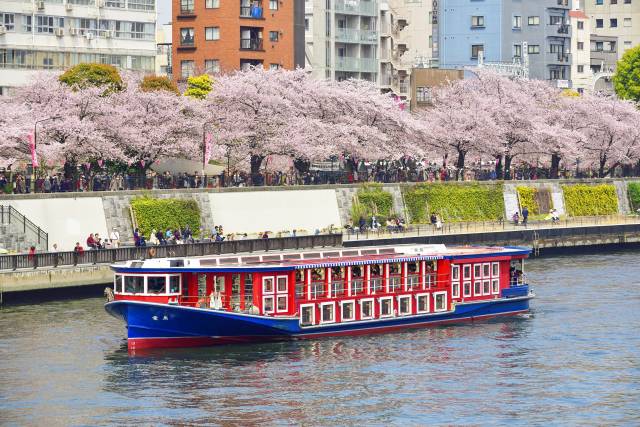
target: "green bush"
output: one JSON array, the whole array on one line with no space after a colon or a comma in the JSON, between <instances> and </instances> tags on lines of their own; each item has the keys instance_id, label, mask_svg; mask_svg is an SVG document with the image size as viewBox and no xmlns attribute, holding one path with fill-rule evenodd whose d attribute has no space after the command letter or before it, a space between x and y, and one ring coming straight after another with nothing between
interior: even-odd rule
<instances>
[{"instance_id":1,"label":"green bush","mask_svg":"<svg viewBox=\"0 0 640 427\"><path fill-rule=\"evenodd\" d=\"M123 83L117 69L113 66L105 64L91 63L81 63L69 69L59 76L59 81L73 88L85 88L91 86L101 87L105 86L109 89L105 92L113 92L122 90Z\"/></svg>"},{"instance_id":2,"label":"green bush","mask_svg":"<svg viewBox=\"0 0 640 427\"><path fill-rule=\"evenodd\" d=\"M213 81L208 74L204 74L199 76L192 76L187 79L187 88L184 95L197 99L204 100L212 89L213 85Z\"/></svg>"},{"instance_id":3,"label":"green bush","mask_svg":"<svg viewBox=\"0 0 640 427\"><path fill-rule=\"evenodd\" d=\"M376 215L380 219L387 219L392 215L393 207L393 199L391 194L385 191L381 184L367 184L358 190L354 198L351 210L351 215L353 223L357 224L361 216L368 220L372 215Z\"/></svg>"},{"instance_id":4,"label":"green bush","mask_svg":"<svg viewBox=\"0 0 640 427\"><path fill-rule=\"evenodd\" d=\"M589 185L580 184L576 185L562 185L564 196L566 213L570 216L581 216L608 215L618 213L618 205L617 194L614 185L608 184L604 184L591 186Z\"/></svg>"},{"instance_id":5,"label":"green bush","mask_svg":"<svg viewBox=\"0 0 640 427\"><path fill-rule=\"evenodd\" d=\"M504 210L503 188L502 184L494 185L467 184L463 185L449 184L422 184L412 187L406 187L404 194L405 201L412 223L428 223L431 213L436 213L445 221L477 221L502 219Z\"/></svg>"},{"instance_id":6,"label":"green bush","mask_svg":"<svg viewBox=\"0 0 640 427\"><path fill-rule=\"evenodd\" d=\"M141 232L145 237L149 237L153 229L165 231L167 229L184 228L188 223L195 237L199 234L200 222L200 209L197 202L191 199L156 199L148 197L138 197L131 200L131 205L136 221Z\"/></svg>"},{"instance_id":7,"label":"green bush","mask_svg":"<svg viewBox=\"0 0 640 427\"><path fill-rule=\"evenodd\" d=\"M140 85L141 90L145 92L151 92L155 91L164 90L175 94L180 95L177 85L172 80L165 76L146 75Z\"/></svg>"},{"instance_id":8,"label":"green bush","mask_svg":"<svg viewBox=\"0 0 640 427\"><path fill-rule=\"evenodd\" d=\"M633 211L637 211L640 207L640 183L635 182L628 184L628 195Z\"/></svg>"},{"instance_id":9,"label":"green bush","mask_svg":"<svg viewBox=\"0 0 640 427\"><path fill-rule=\"evenodd\" d=\"M526 207L531 215L536 215L540 213L539 208L536 197L537 195L537 189L533 187L519 186L515 189L517 190L520 208L521 211Z\"/></svg>"}]
</instances>

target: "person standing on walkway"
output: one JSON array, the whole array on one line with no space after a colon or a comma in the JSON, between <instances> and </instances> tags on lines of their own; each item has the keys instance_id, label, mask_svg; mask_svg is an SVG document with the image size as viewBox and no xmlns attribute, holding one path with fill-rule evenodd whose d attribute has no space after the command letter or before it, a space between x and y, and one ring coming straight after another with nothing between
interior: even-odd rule
<instances>
[{"instance_id":1,"label":"person standing on walkway","mask_svg":"<svg viewBox=\"0 0 640 427\"><path fill-rule=\"evenodd\" d=\"M522 211L522 223L526 228L528 219L529 212L527 207L525 206Z\"/></svg>"},{"instance_id":2,"label":"person standing on walkway","mask_svg":"<svg viewBox=\"0 0 640 427\"><path fill-rule=\"evenodd\" d=\"M114 248L118 248L120 244L120 237L119 233L116 228L117 227L113 227L113 229L111 233L109 238L110 238L112 245Z\"/></svg>"}]
</instances>

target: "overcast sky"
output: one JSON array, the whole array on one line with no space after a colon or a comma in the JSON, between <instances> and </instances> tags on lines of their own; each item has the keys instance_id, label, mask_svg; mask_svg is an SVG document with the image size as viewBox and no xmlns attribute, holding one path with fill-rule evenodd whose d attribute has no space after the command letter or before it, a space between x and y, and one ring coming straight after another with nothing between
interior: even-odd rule
<instances>
[{"instance_id":1,"label":"overcast sky","mask_svg":"<svg viewBox=\"0 0 640 427\"><path fill-rule=\"evenodd\" d=\"M157 0L158 16L158 25L163 25L171 21L171 0Z\"/></svg>"}]
</instances>

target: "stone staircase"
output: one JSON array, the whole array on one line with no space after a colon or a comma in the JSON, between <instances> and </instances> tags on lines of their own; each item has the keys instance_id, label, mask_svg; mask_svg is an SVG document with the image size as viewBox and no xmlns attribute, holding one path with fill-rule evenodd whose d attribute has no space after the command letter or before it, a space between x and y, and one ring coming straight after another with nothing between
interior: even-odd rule
<instances>
[{"instance_id":1,"label":"stone staircase","mask_svg":"<svg viewBox=\"0 0 640 427\"><path fill-rule=\"evenodd\" d=\"M10 252L27 252L31 246L35 246L38 251L48 251L48 234L14 208L10 206L0 205L0 248L8 250Z\"/></svg>"}]
</instances>

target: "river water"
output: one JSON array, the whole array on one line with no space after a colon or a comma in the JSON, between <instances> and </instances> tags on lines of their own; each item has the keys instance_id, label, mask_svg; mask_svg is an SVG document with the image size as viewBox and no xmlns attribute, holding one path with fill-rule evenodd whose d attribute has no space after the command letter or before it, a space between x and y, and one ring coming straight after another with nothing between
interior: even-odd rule
<instances>
[{"instance_id":1,"label":"river water","mask_svg":"<svg viewBox=\"0 0 640 427\"><path fill-rule=\"evenodd\" d=\"M104 312L100 298L6 307L0 310L0 425L100 425L267 424L346 425L382 424L567 425L640 425L640 252L629 251L592 255L568 256L530 260L527 265L528 276L538 296L529 315L503 320L373 336L259 345L161 351L133 357L127 353L123 326Z\"/></svg>"}]
</instances>

